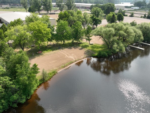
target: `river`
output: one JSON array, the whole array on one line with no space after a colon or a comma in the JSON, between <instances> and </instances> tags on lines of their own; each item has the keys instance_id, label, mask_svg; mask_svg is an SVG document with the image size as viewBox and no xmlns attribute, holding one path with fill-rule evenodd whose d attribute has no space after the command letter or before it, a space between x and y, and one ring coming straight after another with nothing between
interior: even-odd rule
<instances>
[{"instance_id":1,"label":"river","mask_svg":"<svg viewBox=\"0 0 150 113\"><path fill-rule=\"evenodd\" d=\"M94 58L89 58L82 60L84 61L79 62L65 70L62 71L56 75L50 80L39 87L32 96L30 100L23 104L20 104L18 108L14 109L19 113L150 113L150 47L144 45L145 51L134 49L124 57L113 61L105 60Z\"/></svg>"}]
</instances>

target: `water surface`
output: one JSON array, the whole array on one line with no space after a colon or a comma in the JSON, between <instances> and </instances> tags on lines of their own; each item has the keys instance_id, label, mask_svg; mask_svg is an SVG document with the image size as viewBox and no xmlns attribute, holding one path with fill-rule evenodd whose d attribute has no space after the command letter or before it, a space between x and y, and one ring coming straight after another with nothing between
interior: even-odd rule
<instances>
[{"instance_id":1,"label":"water surface","mask_svg":"<svg viewBox=\"0 0 150 113\"><path fill-rule=\"evenodd\" d=\"M150 47L145 47L145 51L137 50L131 51L126 57L112 61L94 58L88 58L76 64L54 76L51 80L45 83L38 88L35 92L30 100L16 108L17 113L150 113Z\"/></svg>"}]
</instances>

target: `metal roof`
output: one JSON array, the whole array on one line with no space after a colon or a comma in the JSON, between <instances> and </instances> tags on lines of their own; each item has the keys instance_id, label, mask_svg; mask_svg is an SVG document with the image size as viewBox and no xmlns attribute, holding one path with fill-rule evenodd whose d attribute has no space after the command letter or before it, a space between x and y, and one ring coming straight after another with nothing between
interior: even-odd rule
<instances>
[{"instance_id":1,"label":"metal roof","mask_svg":"<svg viewBox=\"0 0 150 113\"><path fill-rule=\"evenodd\" d=\"M25 19L26 17L31 15L31 13L27 12L6 12L8 13L4 13L0 14L0 19L6 23L8 23L9 25L10 22L20 18L21 20L25 21ZM42 17L40 14L39 17ZM49 18L52 19L54 18Z\"/></svg>"},{"instance_id":2,"label":"metal roof","mask_svg":"<svg viewBox=\"0 0 150 113\"><path fill-rule=\"evenodd\" d=\"M11 23L9 22L16 20L14 19L19 19L19 18L24 21L26 16L30 16L30 13L26 12L7 12L9 13L4 13L0 14L0 19L1 19L7 23Z\"/></svg>"}]
</instances>

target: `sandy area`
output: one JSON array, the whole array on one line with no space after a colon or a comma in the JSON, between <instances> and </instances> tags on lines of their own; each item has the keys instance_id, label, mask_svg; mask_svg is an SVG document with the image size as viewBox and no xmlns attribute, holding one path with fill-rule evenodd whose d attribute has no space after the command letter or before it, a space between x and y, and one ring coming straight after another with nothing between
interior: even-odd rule
<instances>
[{"instance_id":1,"label":"sandy area","mask_svg":"<svg viewBox=\"0 0 150 113\"><path fill-rule=\"evenodd\" d=\"M101 37L97 36L93 36L91 37L92 41L91 39L90 43L97 44L101 44L99 45L103 44L103 41ZM84 39L83 38L83 42L89 42L87 41Z\"/></svg>"},{"instance_id":2,"label":"sandy area","mask_svg":"<svg viewBox=\"0 0 150 113\"><path fill-rule=\"evenodd\" d=\"M80 48L65 48L67 49L63 49L48 53L45 53L45 54L30 60L31 65L34 65L32 64L36 63L40 69L40 71L41 73L43 69L46 71L50 71L56 69L61 68L61 66L62 66L69 62L78 60L83 58L87 55L85 55L85 50Z\"/></svg>"}]
</instances>

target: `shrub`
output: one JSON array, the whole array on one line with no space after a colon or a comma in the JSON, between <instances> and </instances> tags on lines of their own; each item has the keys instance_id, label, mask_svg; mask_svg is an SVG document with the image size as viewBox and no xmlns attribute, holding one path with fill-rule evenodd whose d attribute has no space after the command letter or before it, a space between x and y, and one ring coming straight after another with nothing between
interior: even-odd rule
<instances>
[{"instance_id":1,"label":"shrub","mask_svg":"<svg viewBox=\"0 0 150 113\"><path fill-rule=\"evenodd\" d=\"M97 57L104 57L102 58L107 57L112 55L112 52L108 50L104 50L106 51L99 51L97 55Z\"/></svg>"},{"instance_id":2,"label":"shrub","mask_svg":"<svg viewBox=\"0 0 150 113\"><path fill-rule=\"evenodd\" d=\"M134 13L132 13L134 12L130 13L130 17L134 17Z\"/></svg>"},{"instance_id":3,"label":"shrub","mask_svg":"<svg viewBox=\"0 0 150 113\"><path fill-rule=\"evenodd\" d=\"M129 24L132 26L136 26L137 24L137 22L133 21Z\"/></svg>"}]
</instances>

